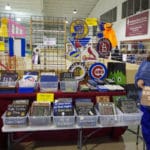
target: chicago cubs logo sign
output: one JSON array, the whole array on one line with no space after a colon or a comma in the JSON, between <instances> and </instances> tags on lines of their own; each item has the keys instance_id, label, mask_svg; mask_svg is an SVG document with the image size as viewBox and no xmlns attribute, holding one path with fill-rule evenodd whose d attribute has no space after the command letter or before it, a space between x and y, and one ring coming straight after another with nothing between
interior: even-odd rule
<instances>
[{"instance_id":1,"label":"chicago cubs logo sign","mask_svg":"<svg viewBox=\"0 0 150 150\"><path fill-rule=\"evenodd\" d=\"M89 69L89 75L91 79L101 79L101 80L105 78L107 75L107 69L105 65L101 63L95 63L91 65Z\"/></svg>"}]
</instances>

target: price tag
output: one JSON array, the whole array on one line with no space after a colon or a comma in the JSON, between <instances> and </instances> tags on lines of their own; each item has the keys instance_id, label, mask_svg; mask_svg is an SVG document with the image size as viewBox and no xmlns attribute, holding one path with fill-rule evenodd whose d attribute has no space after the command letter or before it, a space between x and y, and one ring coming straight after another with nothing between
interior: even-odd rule
<instances>
[{"instance_id":1,"label":"price tag","mask_svg":"<svg viewBox=\"0 0 150 150\"><path fill-rule=\"evenodd\" d=\"M54 93L37 93L37 102L54 102Z\"/></svg>"}]
</instances>

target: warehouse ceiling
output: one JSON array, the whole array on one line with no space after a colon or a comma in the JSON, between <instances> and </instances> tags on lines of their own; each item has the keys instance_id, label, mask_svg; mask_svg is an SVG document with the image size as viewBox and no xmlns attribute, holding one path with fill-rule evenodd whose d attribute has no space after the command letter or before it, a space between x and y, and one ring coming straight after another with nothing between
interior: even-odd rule
<instances>
[{"instance_id":1,"label":"warehouse ceiling","mask_svg":"<svg viewBox=\"0 0 150 150\"><path fill-rule=\"evenodd\" d=\"M11 13L16 14L21 16L25 15L30 16L28 15L42 16L40 15L57 17L76 18L84 18L88 17L90 13L99 1L100 0L0 0L0 12L3 13ZM10 5L12 9L7 11L5 9L5 5L8 4ZM77 10L77 13L75 14L74 15L73 10Z\"/></svg>"}]
</instances>

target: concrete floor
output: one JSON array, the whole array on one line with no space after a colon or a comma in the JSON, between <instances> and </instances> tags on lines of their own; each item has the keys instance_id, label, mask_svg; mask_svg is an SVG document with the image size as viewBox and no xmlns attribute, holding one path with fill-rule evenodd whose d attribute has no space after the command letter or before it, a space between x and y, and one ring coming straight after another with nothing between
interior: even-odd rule
<instances>
[{"instance_id":1,"label":"concrete floor","mask_svg":"<svg viewBox=\"0 0 150 150\"><path fill-rule=\"evenodd\" d=\"M116 141L105 137L106 138L102 138L88 139L83 145L82 150L143 150L143 142L140 138L139 140L139 143L137 147L136 142L136 135L128 131L126 131L119 140ZM30 142L17 144L13 149L14 150L76 150L78 149L77 144L76 142L71 142L59 143L56 141L55 143L47 142ZM134 126L130 128L136 131L136 126Z\"/></svg>"}]
</instances>

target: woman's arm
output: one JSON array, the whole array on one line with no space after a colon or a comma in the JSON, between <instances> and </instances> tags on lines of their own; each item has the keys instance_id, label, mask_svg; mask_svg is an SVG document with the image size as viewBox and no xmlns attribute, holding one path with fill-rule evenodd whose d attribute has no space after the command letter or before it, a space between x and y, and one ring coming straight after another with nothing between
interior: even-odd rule
<instances>
[{"instance_id":1,"label":"woman's arm","mask_svg":"<svg viewBox=\"0 0 150 150\"><path fill-rule=\"evenodd\" d=\"M143 61L140 65L136 74L135 75L135 85L140 88L143 88L144 87L144 83L143 76L140 75L141 69L145 64L146 62L147 61Z\"/></svg>"}]
</instances>

